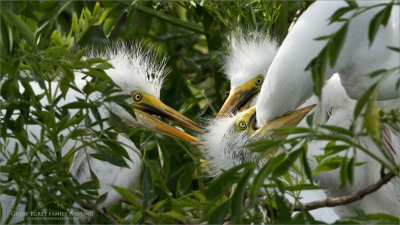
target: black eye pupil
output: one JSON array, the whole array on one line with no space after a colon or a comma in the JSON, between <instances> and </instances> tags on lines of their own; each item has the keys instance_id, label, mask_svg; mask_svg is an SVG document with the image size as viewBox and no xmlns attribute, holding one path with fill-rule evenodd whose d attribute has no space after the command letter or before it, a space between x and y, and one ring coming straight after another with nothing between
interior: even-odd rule
<instances>
[{"instance_id":1,"label":"black eye pupil","mask_svg":"<svg viewBox=\"0 0 400 225\"><path fill-rule=\"evenodd\" d=\"M136 94L135 96L135 100L138 101L140 101L142 97L141 96L140 94Z\"/></svg>"},{"instance_id":2,"label":"black eye pupil","mask_svg":"<svg viewBox=\"0 0 400 225\"><path fill-rule=\"evenodd\" d=\"M256 84L261 84L263 80L261 79L263 78L259 78L256 80Z\"/></svg>"}]
</instances>

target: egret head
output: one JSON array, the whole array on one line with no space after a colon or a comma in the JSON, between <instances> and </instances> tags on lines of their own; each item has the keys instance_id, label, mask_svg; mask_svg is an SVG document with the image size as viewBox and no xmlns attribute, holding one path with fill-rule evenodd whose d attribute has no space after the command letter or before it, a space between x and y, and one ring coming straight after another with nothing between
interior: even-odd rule
<instances>
[{"instance_id":1,"label":"egret head","mask_svg":"<svg viewBox=\"0 0 400 225\"><path fill-rule=\"evenodd\" d=\"M226 170L242 163L249 162L253 162L257 160L259 156L257 153L252 153L250 149L246 146L252 142L270 138L285 138L283 135L276 136L274 130L278 128L297 126L300 122L315 105L311 105L287 114L281 117L267 123L260 128L256 129L256 108L254 107L235 115L213 120L207 128L207 132L202 135L202 139L205 146L205 151L206 157L213 175L217 175L222 170Z\"/></svg>"},{"instance_id":2,"label":"egret head","mask_svg":"<svg viewBox=\"0 0 400 225\"><path fill-rule=\"evenodd\" d=\"M111 108L123 121L130 125L143 127L155 131L189 142L198 142L199 140L186 133L155 118L154 115L162 117L175 122L196 131L201 132L201 127L191 120L175 110L169 107L160 101L160 91L165 75L165 69L166 59L164 56L161 60L157 60L155 52L148 50L144 50L141 44L134 44L130 46L119 41L117 44L108 46L105 52L101 53L98 57L109 59L109 63L114 67L105 71L113 81L116 84L127 94L132 97L128 99L128 103L132 108L136 115L136 119L134 118L118 104L112 103Z\"/></svg>"},{"instance_id":3,"label":"egret head","mask_svg":"<svg viewBox=\"0 0 400 225\"><path fill-rule=\"evenodd\" d=\"M231 48L224 58L224 71L231 83L231 88L230 93L225 103L218 114L217 118L223 117L241 110L247 108L260 90L264 80L264 78L277 52L277 44L272 40L265 37L264 33L252 31L254 32L241 32L230 37Z\"/></svg>"}]
</instances>

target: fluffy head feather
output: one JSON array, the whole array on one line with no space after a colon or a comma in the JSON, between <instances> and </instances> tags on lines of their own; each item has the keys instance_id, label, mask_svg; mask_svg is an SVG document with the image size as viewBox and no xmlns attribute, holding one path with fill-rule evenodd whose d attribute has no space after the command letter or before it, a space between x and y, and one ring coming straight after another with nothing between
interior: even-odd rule
<instances>
[{"instance_id":1,"label":"fluffy head feather","mask_svg":"<svg viewBox=\"0 0 400 225\"><path fill-rule=\"evenodd\" d=\"M206 132L200 137L204 145L206 160L213 176L215 176L222 172L222 170L227 170L242 163L257 160L258 155L250 152L245 146L250 143L247 131L239 132L235 129L235 121L243 114L241 113L232 116L211 120L206 128Z\"/></svg>"},{"instance_id":2,"label":"fluffy head feather","mask_svg":"<svg viewBox=\"0 0 400 225\"><path fill-rule=\"evenodd\" d=\"M160 90L166 74L165 71L166 57L162 57L162 59L158 61L155 51L144 49L142 43L127 44L122 42L118 42L116 43L107 45L106 50L100 53L93 54L93 56L108 59L113 68L106 70L106 72L113 81L126 93L131 93L134 91L141 91L154 96L159 99L160 95Z\"/></svg>"},{"instance_id":3,"label":"fluffy head feather","mask_svg":"<svg viewBox=\"0 0 400 225\"><path fill-rule=\"evenodd\" d=\"M276 42L271 39L265 37L264 33L257 31L241 31L229 37L230 43L230 49L224 57L224 65L225 67L224 72L231 81L231 88L237 87L249 80L255 77L259 74L263 74L265 76L278 50L278 46Z\"/></svg>"}]
</instances>

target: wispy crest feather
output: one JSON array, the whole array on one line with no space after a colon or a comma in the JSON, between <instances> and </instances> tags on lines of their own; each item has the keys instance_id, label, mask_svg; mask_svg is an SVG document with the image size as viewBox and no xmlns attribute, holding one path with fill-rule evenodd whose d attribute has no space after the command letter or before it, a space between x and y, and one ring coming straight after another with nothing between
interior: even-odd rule
<instances>
[{"instance_id":1,"label":"wispy crest feather","mask_svg":"<svg viewBox=\"0 0 400 225\"><path fill-rule=\"evenodd\" d=\"M231 81L231 87L235 88L240 85L253 78L259 74L263 74L265 76L278 50L278 44L273 39L266 37L266 35L260 31L248 30L242 30L236 33L235 33L228 38L230 42L230 49L224 57L224 72Z\"/></svg>"},{"instance_id":2,"label":"wispy crest feather","mask_svg":"<svg viewBox=\"0 0 400 225\"><path fill-rule=\"evenodd\" d=\"M159 60L155 51L150 49L145 49L143 42L129 43L125 43L120 41L115 43L107 45L105 51L93 54L95 57L108 58L110 64L114 67L105 71L115 83L125 92L130 93L134 91L141 91L152 95L157 98L159 98L162 84L166 75L165 69L167 58L164 56Z\"/></svg>"},{"instance_id":3,"label":"wispy crest feather","mask_svg":"<svg viewBox=\"0 0 400 225\"><path fill-rule=\"evenodd\" d=\"M205 156L208 168L211 170L211 175L216 176L224 170L227 170L235 166L248 161L255 161L257 156L252 154L248 149L244 148L245 145L249 143L247 131L239 132L235 130L235 122L242 113L231 115L225 118L213 119L209 121L205 131L200 138L204 146Z\"/></svg>"}]
</instances>

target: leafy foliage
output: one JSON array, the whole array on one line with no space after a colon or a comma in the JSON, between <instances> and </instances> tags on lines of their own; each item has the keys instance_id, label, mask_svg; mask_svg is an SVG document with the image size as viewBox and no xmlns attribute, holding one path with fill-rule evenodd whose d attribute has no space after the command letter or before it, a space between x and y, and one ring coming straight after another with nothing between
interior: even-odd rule
<instances>
[{"instance_id":1,"label":"leafy foliage","mask_svg":"<svg viewBox=\"0 0 400 225\"><path fill-rule=\"evenodd\" d=\"M143 130L126 126L113 112L109 118L101 118L97 108L110 102L116 102L124 107L126 98L103 71L111 66L106 59L84 57L92 49L102 48L106 42L143 40L155 47L160 55L167 54L169 74L162 89L161 101L199 122L203 117L214 117L229 90L229 83L221 72L220 57L227 44L224 36L243 27L257 28L280 41L284 39L297 10L307 8L312 2L292 1L202 1L166 2L160 1L106 2L74 1L67 2L47 1L39 2L1 1L0 144L0 189L2 193L15 197L14 210L21 204L27 205L25 211L46 212L59 212L82 211L82 207L97 211L90 219L90 223L143 223L156 224L179 223L222 223L226 221L233 223L318 223L304 207L296 216L282 197L287 192L298 202L300 190L318 189L310 177L321 172L339 168L341 172L341 187L352 184L354 167L363 163L347 157L347 152L359 150L374 156L356 140L360 136L371 135L378 146L383 149L379 134L379 124L383 122L396 126L399 121L399 111L379 112L374 104L374 86L358 102L354 115L354 129L348 130L333 126L281 129L286 134L298 134L286 140L269 140L254 144L253 151L267 151L271 148L290 146L259 168L256 162L234 167L215 179L209 177L202 158L201 148ZM94 173L90 182L79 184L69 172L74 153L90 146L99 151L91 156L122 167L126 165L127 152L116 139L118 133L126 133L142 153L143 167L139 187L128 189L114 187L126 199L103 213L96 207L106 198L97 193L98 181ZM319 39L328 40L327 46L310 65L318 94L322 84L320 74L328 64L334 65L345 40L347 25L346 20L341 29L329 36ZM307 161L307 144L308 140L324 140L328 142L315 170L311 171ZM387 25L388 13L393 6L389 4L371 20L369 39L371 43L381 25ZM345 222L380 221L384 223L398 223L398 218L381 214L361 216ZM332 17L332 22L343 21L342 16L349 11L363 11L353 2L349 0L349 6L338 10ZM76 71L84 74L92 81L81 91L73 83ZM86 97L69 103L63 103L66 92L80 92ZM29 221L25 216L23 223L65 223L64 218L53 220L38 219ZM399 175L394 163L375 156L389 170ZM292 180L288 172L292 169L305 172L297 181ZM3 211L1 221L10 222L13 217ZM89 95L100 92L101 98L97 101L90 101ZM362 131L355 129L359 117L364 119ZM301 158L303 168L294 168L293 162ZM28 133L28 126L35 126L34 132ZM67 217L69 223L77 222L75 218ZM41 94L35 94L33 88L41 89ZM332 131L333 136L321 131Z\"/></svg>"}]
</instances>

